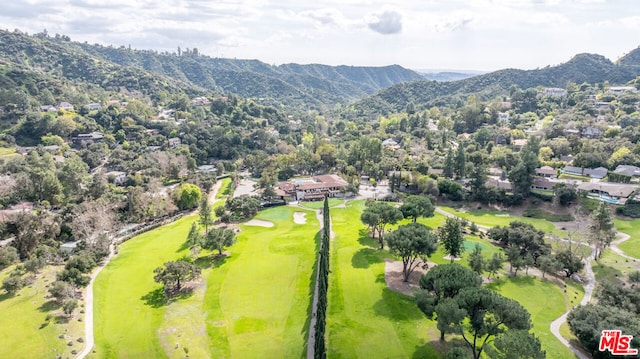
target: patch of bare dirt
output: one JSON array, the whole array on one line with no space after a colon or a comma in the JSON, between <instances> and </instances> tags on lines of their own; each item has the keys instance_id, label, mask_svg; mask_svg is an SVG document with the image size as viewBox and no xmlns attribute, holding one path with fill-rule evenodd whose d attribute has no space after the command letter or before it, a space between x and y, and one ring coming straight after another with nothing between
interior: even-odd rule
<instances>
[{"instance_id":1,"label":"patch of bare dirt","mask_svg":"<svg viewBox=\"0 0 640 359\"><path fill-rule=\"evenodd\" d=\"M402 293L409 296L414 296L414 292L420 289L419 284L419 280L422 275L428 272L428 269L436 265L435 263L428 262L428 268L424 268L420 265L410 274L408 282L403 282L403 263L400 261L395 261L386 257L385 262L385 281L388 288L394 291Z\"/></svg>"}]
</instances>

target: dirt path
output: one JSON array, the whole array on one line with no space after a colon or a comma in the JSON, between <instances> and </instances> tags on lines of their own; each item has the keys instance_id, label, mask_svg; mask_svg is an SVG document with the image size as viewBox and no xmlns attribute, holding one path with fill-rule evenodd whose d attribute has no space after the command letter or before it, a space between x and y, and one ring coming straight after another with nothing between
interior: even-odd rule
<instances>
[{"instance_id":1,"label":"dirt path","mask_svg":"<svg viewBox=\"0 0 640 359\"><path fill-rule=\"evenodd\" d=\"M76 359L83 359L89 354L94 346L94 311L93 286L95 279L102 270L111 260L115 255L115 246L122 241L122 237L114 239L110 247L110 253L96 270L91 274L91 279L84 292L85 304L85 315L84 319L85 327L85 345L82 351L77 355ZM212 205L220 199L214 199L221 186L221 181L217 181L209 193L209 200Z\"/></svg>"}]
</instances>

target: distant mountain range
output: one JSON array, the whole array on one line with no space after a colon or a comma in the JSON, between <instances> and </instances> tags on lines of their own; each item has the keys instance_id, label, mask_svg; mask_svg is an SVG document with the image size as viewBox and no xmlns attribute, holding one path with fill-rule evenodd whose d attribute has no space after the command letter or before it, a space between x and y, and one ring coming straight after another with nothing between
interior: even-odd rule
<instances>
[{"instance_id":1,"label":"distant mountain range","mask_svg":"<svg viewBox=\"0 0 640 359\"><path fill-rule=\"evenodd\" d=\"M70 79L89 82L98 85L127 86L127 90L137 90L148 93L149 86L160 83L185 87L189 89L206 89L222 93L234 93L244 97L295 105L314 106L332 105L338 103L348 103L400 82L423 80L422 75L397 65L381 67L367 67L287 64L278 66L272 66L257 60L244 60L213 58L198 54L196 50L182 52L179 56L175 54L74 42L65 36L48 37L43 34L31 36L18 32L0 31L0 61L34 71L51 73ZM128 77L133 75L150 78L138 84L134 81L119 81L123 73Z\"/></svg>"},{"instance_id":2,"label":"distant mountain range","mask_svg":"<svg viewBox=\"0 0 640 359\"><path fill-rule=\"evenodd\" d=\"M5 92L25 91L32 94L45 83L55 83L59 93L70 88L99 89L109 91L139 91L157 100L178 92L191 95L213 92L224 94L232 93L264 103L290 105L302 109L316 108L329 109L338 104L349 105L348 110L355 116L402 111L410 101L419 107L436 105L450 96L479 93L488 95L502 93L514 85L523 89L539 86L565 87L568 82L581 83L596 83L607 81L612 84L624 84L640 75L640 49L635 49L615 63L600 55L581 53L562 65L533 70L506 69L478 75L471 71L444 71L421 73L396 65L372 67L285 64L273 66L257 60L241 60L209 57L199 54L196 49L176 54L75 42L66 36L37 34L31 36L18 31L0 31L0 84Z\"/></svg>"},{"instance_id":3,"label":"distant mountain range","mask_svg":"<svg viewBox=\"0 0 640 359\"><path fill-rule=\"evenodd\" d=\"M461 80L479 75L486 73L482 71L468 70L456 71L458 70L444 70L422 69L416 69L415 71L421 75L427 80L445 82Z\"/></svg>"},{"instance_id":4,"label":"distant mountain range","mask_svg":"<svg viewBox=\"0 0 640 359\"><path fill-rule=\"evenodd\" d=\"M421 81L397 84L359 101L352 106L349 111L354 114L365 116L372 113L387 114L404 110L409 102L419 107L426 107L438 104L438 101L448 96L478 93L490 96L506 92L512 85L524 89L540 86L553 87L564 87L570 82L579 84L586 83L594 84L607 81L611 84L624 84L640 76L640 47L621 58L615 63L600 55L594 54L578 54L566 63L533 70L506 69L451 82Z\"/></svg>"}]
</instances>

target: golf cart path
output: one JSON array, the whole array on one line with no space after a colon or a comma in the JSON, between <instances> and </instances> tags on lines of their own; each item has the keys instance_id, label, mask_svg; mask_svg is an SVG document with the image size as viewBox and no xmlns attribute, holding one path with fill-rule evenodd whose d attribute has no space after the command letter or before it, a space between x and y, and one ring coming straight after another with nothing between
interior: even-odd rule
<instances>
[{"instance_id":1,"label":"golf cart path","mask_svg":"<svg viewBox=\"0 0 640 359\"><path fill-rule=\"evenodd\" d=\"M622 232L617 232L617 237L621 238L616 240L612 242L611 241L610 247L613 252L627 259L628 259L635 261L640 259L628 255L622 250L617 246L631 237L627 234Z\"/></svg>"},{"instance_id":2,"label":"golf cart path","mask_svg":"<svg viewBox=\"0 0 640 359\"><path fill-rule=\"evenodd\" d=\"M84 336L85 344L83 350L78 354L76 358L83 359L90 353L94 346L94 311L93 286L95 279L102 270L111 260L115 255L115 245L121 241L123 237L118 237L113 240L110 246L110 252L109 254L91 275L91 279L84 292L85 304L85 315L84 319L85 327L85 338ZM214 203L217 201L215 197L221 186L221 181L217 181L210 191L209 194L209 199L210 203Z\"/></svg>"}]
</instances>

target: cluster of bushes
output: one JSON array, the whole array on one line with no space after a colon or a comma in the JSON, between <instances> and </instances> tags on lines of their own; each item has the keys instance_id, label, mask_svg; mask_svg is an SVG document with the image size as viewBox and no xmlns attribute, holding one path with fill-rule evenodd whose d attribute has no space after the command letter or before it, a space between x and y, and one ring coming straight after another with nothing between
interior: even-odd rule
<instances>
[{"instance_id":1,"label":"cluster of bushes","mask_svg":"<svg viewBox=\"0 0 640 359\"><path fill-rule=\"evenodd\" d=\"M631 200L628 200L624 206L622 206L616 207L616 212L617 214L633 218L640 218L640 201L638 201L630 199Z\"/></svg>"},{"instance_id":2,"label":"cluster of bushes","mask_svg":"<svg viewBox=\"0 0 640 359\"><path fill-rule=\"evenodd\" d=\"M326 358L325 338L326 320L326 314L328 295L329 254L330 236L330 218L328 200L325 196L323 211L323 229L321 235L321 241L319 254L318 269L319 273L317 278L318 292L318 297L316 311L315 338L314 358Z\"/></svg>"}]
</instances>

